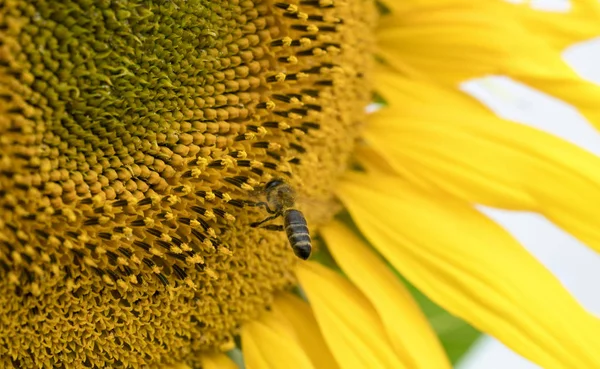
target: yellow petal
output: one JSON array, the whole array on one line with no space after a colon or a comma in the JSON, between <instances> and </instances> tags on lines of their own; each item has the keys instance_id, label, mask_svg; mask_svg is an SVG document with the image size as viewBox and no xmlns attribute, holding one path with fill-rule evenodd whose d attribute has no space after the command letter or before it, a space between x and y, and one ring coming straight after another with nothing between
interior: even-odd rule
<instances>
[{"instance_id":1,"label":"yellow petal","mask_svg":"<svg viewBox=\"0 0 600 369\"><path fill-rule=\"evenodd\" d=\"M320 331L314 316L308 304L292 294L287 293L276 297L273 307L273 311L282 315L290 324L295 332L298 342L306 354L311 360L315 368L320 368L335 369L339 367L328 348Z\"/></svg>"},{"instance_id":2,"label":"yellow petal","mask_svg":"<svg viewBox=\"0 0 600 369\"><path fill-rule=\"evenodd\" d=\"M223 354L211 354L203 357L202 362L202 369L238 369L238 367L227 355Z\"/></svg>"},{"instance_id":3,"label":"yellow petal","mask_svg":"<svg viewBox=\"0 0 600 369\"><path fill-rule=\"evenodd\" d=\"M527 126L506 121L480 109L479 105L473 101L440 89L438 93L432 86L390 77L397 89L390 88L388 94L409 90L413 91L401 102L394 97L395 105L371 116L364 136L374 149L404 178L424 189L437 188L474 203L502 208L538 211L558 225L595 249L600 250L600 230L595 221L600 215L600 158L555 136ZM428 104L436 106L436 110L429 108ZM431 97L426 103L424 96Z\"/></svg>"},{"instance_id":4,"label":"yellow petal","mask_svg":"<svg viewBox=\"0 0 600 369\"><path fill-rule=\"evenodd\" d=\"M381 175L391 175L398 174L400 177L421 189L429 191L439 192L440 188L432 184L421 178L419 173L415 174L407 168L406 169L394 164L394 160L393 156L388 155L384 152L376 150L373 148L368 146L362 147L358 146L354 153L357 161L363 170Z\"/></svg>"},{"instance_id":5,"label":"yellow petal","mask_svg":"<svg viewBox=\"0 0 600 369\"><path fill-rule=\"evenodd\" d=\"M569 2L569 9L564 12L536 10L531 1L503 1L509 6L513 7L514 19L519 21L524 27L550 43L557 50L561 50L575 42L592 38L600 35L600 5L597 0L578 0ZM382 0L383 5L391 12L382 17L379 27L392 27L398 25L398 21L403 19L403 17L410 16L410 12L428 6L434 6L441 9L460 5L473 7L474 2L466 0ZM495 4L483 4L489 6Z\"/></svg>"},{"instance_id":6,"label":"yellow petal","mask_svg":"<svg viewBox=\"0 0 600 369\"><path fill-rule=\"evenodd\" d=\"M245 364L247 369L278 369L283 367L293 369L311 369L315 368L306 354L297 341L292 328L286 322L278 321L273 314L267 313L262 316L260 320L247 322L243 325L241 335Z\"/></svg>"},{"instance_id":7,"label":"yellow petal","mask_svg":"<svg viewBox=\"0 0 600 369\"><path fill-rule=\"evenodd\" d=\"M395 15L394 26L378 30L378 54L390 65L399 71L415 70L420 73L414 75L427 76L428 80L455 87L463 81L488 75L506 75L561 99L575 106L596 126L600 128L600 112L597 103L600 99L600 87L581 79L561 58L560 53L555 50L543 39L530 32L516 21L517 14L511 6L500 1L469 2L458 0L443 2L443 6L432 2L426 2L421 6L411 8L409 12Z\"/></svg>"},{"instance_id":8,"label":"yellow petal","mask_svg":"<svg viewBox=\"0 0 600 369\"><path fill-rule=\"evenodd\" d=\"M442 86L433 82L425 82L421 79L412 79L397 73L391 68L381 65L377 65L374 76L376 92L383 97L388 105L395 109L402 111L403 115L415 116L425 114L429 117L445 118L448 114L461 115L464 109L468 109L469 114L480 114L493 116L492 111L477 100L470 96L447 87ZM435 105L435 109L430 108Z\"/></svg>"},{"instance_id":9,"label":"yellow petal","mask_svg":"<svg viewBox=\"0 0 600 369\"><path fill-rule=\"evenodd\" d=\"M466 1L444 1L442 5L432 2L425 2L419 6L413 7L404 14L395 14L396 26L378 30L377 35L379 52L391 66L395 66L399 63L405 63L426 74L441 78L446 82L452 83L491 73L503 73L507 69L512 69L516 66L534 68L531 64L518 65L527 61L526 56L542 48L543 44L529 34L523 34L520 39L507 38L522 30L520 26L510 19L511 13L497 1L484 1L475 3ZM527 50L526 46L534 47L534 50ZM519 55L522 50L526 55ZM554 60L559 56L554 54Z\"/></svg>"},{"instance_id":10,"label":"yellow petal","mask_svg":"<svg viewBox=\"0 0 600 369\"><path fill-rule=\"evenodd\" d=\"M379 28L398 27L400 22L408 17L413 13L417 12L421 9L429 7L434 7L440 9L445 9L460 6L468 8L474 2L467 0L404 0L400 1L396 0L379 0L378 3L380 3L386 11L382 15L377 24ZM494 2L487 2L483 5L487 7L495 6ZM478 4L480 7L483 3L482 4Z\"/></svg>"},{"instance_id":11,"label":"yellow petal","mask_svg":"<svg viewBox=\"0 0 600 369\"><path fill-rule=\"evenodd\" d=\"M465 203L442 196L426 195L391 177L356 175L341 184L338 193L362 232L390 263L435 302L483 331L493 335L520 354L545 368L600 368L600 325L597 319L583 309L549 272L500 227Z\"/></svg>"},{"instance_id":12,"label":"yellow petal","mask_svg":"<svg viewBox=\"0 0 600 369\"><path fill-rule=\"evenodd\" d=\"M368 145L361 143L355 147L354 153L357 157L357 159L362 166L370 166L370 170L371 169L379 173L391 175L395 172L394 168L389 162L389 161L382 157L379 152Z\"/></svg>"},{"instance_id":13,"label":"yellow petal","mask_svg":"<svg viewBox=\"0 0 600 369\"><path fill-rule=\"evenodd\" d=\"M298 265L297 274L303 288L306 293L322 333L333 355L341 368L347 369L380 368L400 369L405 367L396 355L393 350L380 320L376 312L359 290L343 277L321 265L313 262L306 262Z\"/></svg>"},{"instance_id":14,"label":"yellow petal","mask_svg":"<svg viewBox=\"0 0 600 369\"><path fill-rule=\"evenodd\" d=\"M553 46L555 50L561 51L573 43L589 39L600 36L600 3L596 0L579 0L575 1L570 1L570 9L566 12L561 12L541 11L532 9L531 4L523 3L511 3L516 9L515 14L519 17L519 21L529 30L537 35L542 37L546 40Z\"/></svg>"},{"instance_id":15,"label":"yellow petal","mask_svg":"<svg viewBox=\"0 0 600 369\"><path fill-rule=\"evenodd\" d=\"M404 286L379 257L374 254L357 236L340 222L335 222L320 230L333 257L344 272L369 300L375 308L382 320L383 324L398 355L408 369L429 368L443 369L451 366L437 338L419 307Z\"/></svg>"}]
</instances>

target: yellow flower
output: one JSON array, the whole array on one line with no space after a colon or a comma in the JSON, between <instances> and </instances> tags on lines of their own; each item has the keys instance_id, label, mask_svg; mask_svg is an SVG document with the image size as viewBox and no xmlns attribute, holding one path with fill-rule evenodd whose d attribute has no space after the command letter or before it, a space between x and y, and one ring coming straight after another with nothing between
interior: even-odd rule
<instances>
[{"instance_id":1,"label":"yellow flower","mask_svg":"<svg viewBox=\"0 0 600 369\"><path fill-rule=\"evenodd\" d=\"M597 116L598 88L579 79L557 56L558 38L543 39L525 31L536 27L527 10L493 1L482 2L417 0L377 4L372 0L226 1L197 0L158 2L83 0L66 2L7 0L0 4L0 337L2 367L183 367L236 368L222 352L234 347L239 336L247 368L450 368L450 364L421 311L383 258L434 301L545 368L594 368L600 365L599 321L580 307L559 283L504 230L474 209L474 204L540 212L596 249L600 236L596 226L600 159L554 136L500 119L455 89L462 80L495 73L508 75L539 87L577 105L593 121ZM252 225L267 217L264 186L274 179L283 180L298 193L296 206L305 213L310 229L323 237L313 240L314 254L330 252L336 265L297 260L284 232L275 232L280 216L265 229ZM333 216L343 208L348 211L368 243ZM387 102L385 108L369 117L364 111L375 92ZM290 292L299 283L306 300Z\"/></svg>"}]
</instances>

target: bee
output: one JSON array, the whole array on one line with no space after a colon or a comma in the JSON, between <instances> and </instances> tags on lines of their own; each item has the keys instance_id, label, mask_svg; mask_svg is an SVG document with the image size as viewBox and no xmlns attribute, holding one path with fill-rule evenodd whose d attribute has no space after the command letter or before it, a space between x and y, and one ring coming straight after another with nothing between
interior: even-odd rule
<instances>
[{"instance_id":1,"label":"bee","mask_svg":"<svg viewBox=\"0 0 600 369\"><path fill-rule=\"evenodd\" d=\"M259 222L255 222L250 224L254 228L258 227L267 222L277 218L283 215L283 225L265 225L261 227L270 230L281 231L285 230L292 249L295 255L304 261L310 256L312 247L307 222L302 212L294 208L295 204L295 195L294 191L290 185L280 179L274 179L266 184L263 191L266 198L266 202L259 202L252 205L257 206L264 206L268 213L272 215Z\"/></svg>"}]
</instances>

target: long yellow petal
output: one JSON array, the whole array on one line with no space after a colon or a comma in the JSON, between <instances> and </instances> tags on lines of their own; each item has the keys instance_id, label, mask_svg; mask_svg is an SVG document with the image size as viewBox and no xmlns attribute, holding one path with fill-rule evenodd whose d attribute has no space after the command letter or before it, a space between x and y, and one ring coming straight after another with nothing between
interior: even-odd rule
<instances>
[{"instance_id":1,"label":"long yellow petal","mask_svg":"<svg viewBox=\"0 0 600 369\"><path fill-rule=\"evenodd\" d=\"M535 9L531 1L516 2L503 0L497 0L513 8L514 20L518 20L524 27L550 43L555 49L561 51L568 46L576 42L600 36L600 3L596 0L583 0L569 1L569 9L565 11L547 11ZM385 0L381 1L391 13L383 15L380 24L381 28L398 26L398 21L403 19L403 17L410 16L410 12L428 6L434 6L440 9L456 6L462 3L463 6L473 6L474 2L466 0ZM494 6L493 1L486 4L482 6ZM480 8L483 4L477 4Z\"/></svg>"},{"instance_id":2,"label":"long yellow petal","mask_svg":"<svg viewBox=\"0 0 600 369\"><path fill-rule=\"evenodd\" d=\"M374 75L376 92L383 97L387 104L393 108L402 111L403 115L426 114L430 117L444 118L449 114L456 116L468 108L469 114L480 114L492 116L492 111L480 102L472 97L456 90L438 85L435 81L425 82L420 78L412 79L395 72L392 68L377 64Z\"/></svg>"},{"instance_id":3,"label":"long yellow petal","mask_svg":"<svg viewBox=\"0 0 600 369\"><path fill-rule=\"evenodd\" d=\"M595 249L600 250L600 230L595 221L600 215L600 164L600 158L566 141L537 129L503 120L481 109L480 105L469 98L424 84L420 86L415 82L390 76L396 87L387 87L387 94L395 104L371 116L364 136L374 149L384 156L397 173L424 189L438 188L471 202L502 208L538 211L558 225ZM402 102L398 97L410 90ZM434 105L437 109L432 109L427 105Z\"/></svg>"},{"instance_id":4,"label":"long yellow petal","mask_svg":"<svg viewBox=\"0 0 600 369\"><path fill-rule=\"evenodd\" d=\"M396 174L418 188L427 191L440 192L439 186L429 182L422 177L420 173L415 173L411 170L394 164L395 159L394 159L393 155L389 155L381 150L377 150L370 146L364 145L358 145L354 152L355 158L363 170L381 175L392 175Z\"/></svg>"},{"instance_id":5,"label":"long yellow petal","mask_svg":"<svg viewBox=\"0 0 600 369\"><path fill-rule=\"evenodd\" d=\"M377 26L381 29L389 27L398 27L400 22L401 22L412 14L414 14L425 8L450 9L459 6L463 7L467 9L473 7L474 3L469 0L404 0L400 1L396 0L379 0L378 3L380 3L385 10L379 20ZM492 9L498 5L492 1L478 2L476 7L482 7Z\"/></svg>"},{"instance_id":6,"label":"long yellow petal","mask_svg":"<svg viewBox=\"0 0 600 369\"><path fill-rule=\"evenodd\" d=\"M300 263L297 270L297 275L308 298L324 337L333 355L341 368L345 369L382 368L399 369L405 367L396 355L391 345L380 320L372 306L355 286L338 274L317 263L312 262Z\"/></svg>"},{"instance_id":7,"label":"long yellow petal","mask_svg":"<svg viewBox=\"0 0 600 369\"><path fill-rule=\"evenodd\" d=\"M300 369L313 369L315 368L302 348L298 343L292 328L287 322L279 320L272 314L266 313L259 320L251 321L244 324L241 335L245 364L247 369L277 369L281 368Z\"/></svg>"},{"instance_id":8,"label":"long yellow petal","mask_svg":"<svg viewBox=\"0 0 600 369\"><path fill-rule=\"evenodd\" d=\"M456 1L444 1L442 6L434 2L426 2L416 7L412 7L404 14L395 14L395 26L383 29L377 32L378 50L388 64L394 66L398 63L405 63L447 82L453 83L492 73L503 73L516 67L525 68L530 72L540 73L549 66L539 66L535 70L529 56L533 51L543 51L543 43L525 32L519 39L508 38L523 29L511 19L511 13L497 1L482 1L475 4L470 1ZM546 49L540 57L549 53ZM555 59L548 62L556 63Z\"/></svg>"},{"instance_id":9,"label":"long yellow petal","mask_svg":"<svg viewBox=\"0 0 600 369\"><path fill-rule=\"evenodd\" d=\"M237 365L228 357L224 354L214 354L203 357L202 362L202 369L239 369Z\"/></svg>"},{"instance_id":10,"label":"long yellow petal","mask_svg":"<svg viewBox=\"0 0 600 369\"><path fill-rule=\"evenodd\" d=\"M274 312L283 316L293 328L299 343L308 357L310 358L315 368L320 368L335 369L339 367L332 355L320 331L314 316L308 304L292 294L286 293L276 297L273 306Z\"/></svg>"},{"instance_id":11,"label":"long yellow petal","mask_svg":"<svg viewBox=\"0 0 600 369\"><path fill-rule=\"evenodd\" d=\"M557 12L534 10L529 3L509 3L516 8L515 13L520 21L527 29L546 40L552 45L555 50L560 51L574 43L600 36L600 3L596 0L577 0L575 1L570 1L570 9L566 12Z\"/></svg>"},{"instance_id":12,"label":"long yellow petal","mask_svg":"<svg viewBox=\"0 0 600 369\"><path fill-rule=\"evenodd\" d=\"M436 336L419 307L404 286L379 257L374 254L357 236L340 222L335 222L320 230L333 257L344 272L369 300L375 308L380 316L394 348L407 368L422 369L434 368L439 369L450 368L451 366Z\"/></svg>"},{"instance_id":13,"label":"long yellow petal","mask_svg":"<svg viewBox=\"0 0 600 369\"><path fill-rule=\"evenodd\" d=\"M431 80L453 87L464 81L489 75L507 75L574 105L596 126L600 128L600 113L597 103L600 99L600 87L582 79L561 59L560 54L543 39L530 32L516 21L517 15L511 6L500 1L484 1L476 2L460 0L451 1L445 0L442 7L434 2L426 2L421 6L412 8L405 14L395 14L394 25L377 31L379 55L398 71L415 70Z\"/></svg>"},{"instance_id":14,"label":"long yellow petal","mask_svg":"<svg viewBox=\"0 0 600 369\"><path fill-rule=\"evenodd\" d=\"M440 305L483 331L495 336L517 352L545 368L551 369L594 368L600 367L600 325L598 320L582 308L551 274L525 250L503 229L465 203L442 196L426 195L392 177L356 175L339 185L338 194L363 233L382 254L417 287Z\"/></svg>"}]
</instances>

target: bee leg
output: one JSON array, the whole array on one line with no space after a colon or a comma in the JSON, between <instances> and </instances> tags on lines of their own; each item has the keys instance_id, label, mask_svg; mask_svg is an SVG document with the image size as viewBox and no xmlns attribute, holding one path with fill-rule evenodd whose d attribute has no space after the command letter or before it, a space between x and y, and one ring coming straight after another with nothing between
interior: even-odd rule
<instances>
[{"instance_id":1,"label":"bee leg","mask_svg":"<svg viewBox=\"0 0 600 369\"><path fill-rule=\"evenodd\" d=\"M282 231L284 230L284 226L282 225L277 225L269 224L261 227L259 228L265 229L271 231Z\"/></svg>"},{"instance_id":2,"label":"bee leg","mask_svg":"<svg viewBox=\"0 0 600 369\"><path fill-rule=\"evenodd\" d=\"M244 201L244 204L248 206L254 207L258 207L260 206L264 207L266 211L270 214L274 214L278 212L277 211L270 209L268 203L264 202L260 202Z\"/></svg>"},{"instance_id":3,"label":"bee leg","mask_svg":"<svg viewBox=\"0 0 600 369\"><path fill-rule=\"evenodd\" d=\"M264 223L274 219L282 215L280 214L282 213L278 212L271 216L270 216L259 222L255 222L250 224L251 227L255 228L259 226Z\"/></svg>"}]
</instances>

